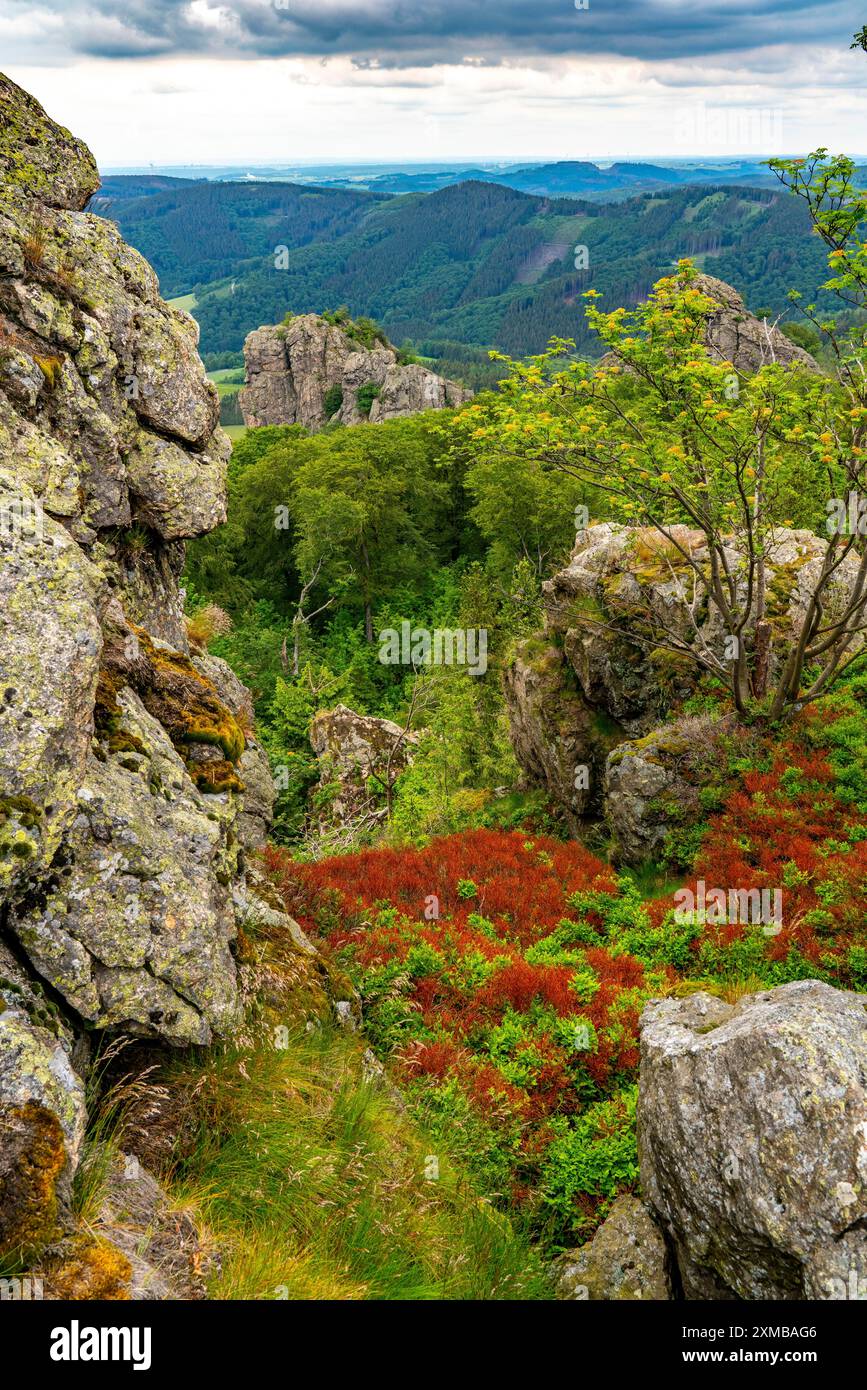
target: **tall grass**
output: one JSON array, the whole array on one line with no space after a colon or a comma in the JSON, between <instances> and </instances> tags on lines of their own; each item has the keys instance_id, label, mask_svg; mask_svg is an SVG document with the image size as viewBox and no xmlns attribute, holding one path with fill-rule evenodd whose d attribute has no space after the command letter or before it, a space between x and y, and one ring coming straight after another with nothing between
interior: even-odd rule
<instances>
[{"instance_id":1,"label":"tall grass","mask_svg":"<svg viewBox=\"0 0 867 1390\"><path fill-rule=\"evenodd\" d=\"M551 1295L541 1263L527 1243L479 1196L380 1086L363 1075L361 1044L352 1036L326 1030L294 1037L283 1050L263 1042L248 1050L222 1049L200 1060L179 1062L167 1082L187 1088L197 1116L197 1143L172 1182L172 1196L195 1204L223 1252L220 1272L212 1281L211 1296L218 1299L383 1300L484 1300L545 1298Z\"/></svg>"}]
</instances>

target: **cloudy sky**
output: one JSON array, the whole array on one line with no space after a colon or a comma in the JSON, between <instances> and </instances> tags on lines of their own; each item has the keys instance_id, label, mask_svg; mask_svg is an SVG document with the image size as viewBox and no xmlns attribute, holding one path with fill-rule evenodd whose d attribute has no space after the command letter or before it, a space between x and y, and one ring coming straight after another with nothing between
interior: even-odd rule
<instances>
[{"instance_id":1,"label":"cloudy sky","mask_svg":"<svg viewBox=\"0 0 867 1390\"><path fill-rule=\"evenodd\" d=\"M102 167L208 163L328 162L718 155L792 153L821 145L867 155L867 54L848 46L867 19L863 0L230 0L0 0L0 63L6 73L38 96L51 114L89 141Z\"/></svg>"}]
</instances>

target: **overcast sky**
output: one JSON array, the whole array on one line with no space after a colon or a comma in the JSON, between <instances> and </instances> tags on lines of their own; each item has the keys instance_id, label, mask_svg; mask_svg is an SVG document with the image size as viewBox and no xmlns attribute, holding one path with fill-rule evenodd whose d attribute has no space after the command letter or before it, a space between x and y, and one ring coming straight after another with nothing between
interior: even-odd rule
<instances>
[{"instance_id":1,"label":"overcast sky","mask_svg":"<svg viewBox=\"0 0 867 1390\"><path fill-rule=\"evenodd\" d=\"M867 155L867 53L849 48L853 33L867 21L867 3L853 0L576 0L503 0L186 0L0 0L0 64L11 77L38 96L51 114L88 141L102 167L189 163L333 162L489 158L591 158L792 153L820 146Z\"/></svg>"}]
</instances>

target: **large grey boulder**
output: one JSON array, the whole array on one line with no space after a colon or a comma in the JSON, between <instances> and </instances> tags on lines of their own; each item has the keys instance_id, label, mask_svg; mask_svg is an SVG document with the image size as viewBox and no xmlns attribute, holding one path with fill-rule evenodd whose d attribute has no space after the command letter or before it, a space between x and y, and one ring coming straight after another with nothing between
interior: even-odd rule
<instances>
[{"instance_id":1,"label":"large grey boulder","mask_svg":"<svg viewBox=\"0 0 867 1390\"><path fill-rule=\"evenodd\" d=\"M620 743L608 756L604 772L604 816L615 842L618 859L635 865L658 856L673 829L684 830L703 818L701 791L719 768L721 738L732 729L734 723L709 716L684 716L654 730L643 738Z\"/></svg>"},{"instance_id":2,"label":"large grey boulder","mask_svg":"<svg viewBox=\"0 0 867 1390\"><path fill-rule=\"evenodd\" d=\"M840 991L814 980L802 980L728 1004L707 994L650 1003L642 1015L638 1126L642 1193L673 1243L686 1298L786 1299L853 1296L843 1289L867 1289L867 997Z\"/></svg>"}]
</instances>

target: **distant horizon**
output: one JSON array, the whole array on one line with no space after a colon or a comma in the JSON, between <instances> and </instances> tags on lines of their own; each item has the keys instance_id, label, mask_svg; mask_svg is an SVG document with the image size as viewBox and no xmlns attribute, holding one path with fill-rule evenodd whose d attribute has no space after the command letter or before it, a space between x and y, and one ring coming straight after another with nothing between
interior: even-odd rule
<instances>
[{"instance_id":1,"label":"distant horizon","mask_svg":"<svg viewBox=\"0 0 867 1390\"><path fill-rule=\"evenodd\" d=\"M302 169L314 171L349 170L360 172L412 169L431 172L476 167L487 169L504 169L563 164L593 164L602 169L617 164L653 164L659 167L708 166L748 163L760 165L774 158L801 158L811 154L809 150L781 151L761 155L746 153L732 155L700 154L678 156L645 154L559 156L547 155L504 157L472 154L434 160L394 159L362 161L300 158L285 162L276 160L182 161L175 164L160 162L136 165L100 165L101 174L119 176L128 175L167 174L174 170L281 170ZM848 157L857 162L867 159L867 153L849 153Z\"/></svg>"}]
</instances>

